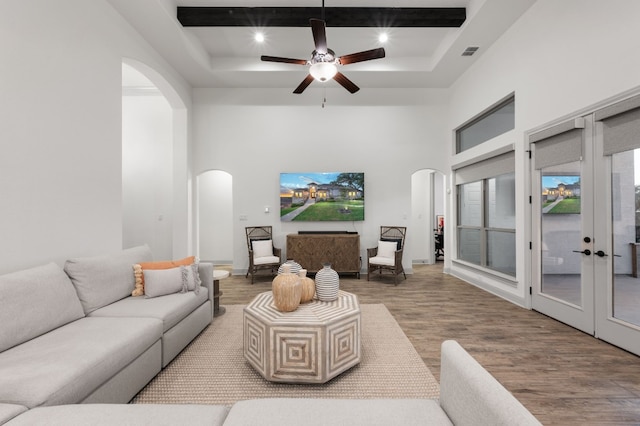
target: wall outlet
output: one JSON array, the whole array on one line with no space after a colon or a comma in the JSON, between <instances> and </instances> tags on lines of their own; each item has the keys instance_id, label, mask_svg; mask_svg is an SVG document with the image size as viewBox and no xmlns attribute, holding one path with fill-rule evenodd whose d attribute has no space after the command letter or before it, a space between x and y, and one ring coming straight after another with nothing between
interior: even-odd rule
<instances>
[{"instance_id":1,"label":"wall outlet","mask_svg":"<svg viewBox=\"0 0 640 426\"><path fill-rule=\"evenodd\" d=\"M248 215L244 214L240 214L239 216L239 220L242 221L247 221L248 219Z\"/></svg>"}]
</instances>

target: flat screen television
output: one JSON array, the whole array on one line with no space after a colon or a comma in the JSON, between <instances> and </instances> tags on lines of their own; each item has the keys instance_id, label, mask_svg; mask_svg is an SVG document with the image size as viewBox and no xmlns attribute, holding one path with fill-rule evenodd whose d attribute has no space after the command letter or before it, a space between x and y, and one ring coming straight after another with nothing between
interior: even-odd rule
<instances>
[{"instance_id":1,"label":"flat screen television","mask_svg":"<svg viewBox=\"0 0 640 426\"><path fill-rule=\"evenodd\" d=\"M306 173L280 173L280 216L282 222L303 221L364 221L364 202L365 198L364 173L356 172L310 172Z\"/></svg>"}]
</instances>

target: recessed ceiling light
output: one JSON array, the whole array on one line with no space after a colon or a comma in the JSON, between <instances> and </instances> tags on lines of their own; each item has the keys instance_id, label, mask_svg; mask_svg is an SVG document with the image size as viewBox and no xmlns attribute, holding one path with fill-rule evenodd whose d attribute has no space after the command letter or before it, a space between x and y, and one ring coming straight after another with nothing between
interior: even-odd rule
<instances>
[{"instance_id":1,"label":"recessed ceiling light","mask_svg":"<svg viewBox=\"0 0 640 426\"><path fill-rule=\"evenodd\" d=\"M381 33L378 38L378 39L380 43L384 43L388 41L388 34L386 33Z\"/></svg>"},{"instance_id":2,"label":"recessed ceiling light","mask_svg":"<svg viewBox=\"0 0 640 426\"><path fill-rule=\"evenodd\" d=\"M259 32L257 32L254 37L255 41L259 43L260 43L264 42L265 38L263 33Z\"/></svg>"}]
</instances>

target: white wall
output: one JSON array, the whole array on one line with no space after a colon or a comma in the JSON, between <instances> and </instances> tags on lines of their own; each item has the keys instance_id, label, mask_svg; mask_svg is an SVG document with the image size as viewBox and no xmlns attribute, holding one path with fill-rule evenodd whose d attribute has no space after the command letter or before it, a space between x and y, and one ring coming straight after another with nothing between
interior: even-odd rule
<instances>
[{"instance_id":1,"label":"white wall","mask_svg":"<svg viewBox=\"0 0 640 426\"><path fill-rule=\"evenodd\" d=\"M229 224L233 223L233 179L229 173L217 170L212 170L200 174L197 178L198 252L199 259L217 264L233 264L233 227Z\"/></svg>"},{"instance_id":2,"label":"white wall","mask_svg":"<svg viewBox=\"0 0 640 426\"><path fill-rule=\"evenodd\" d=\"M0 274L55 260L60 266L68 257L98 254L120 250L123 246L122 231L121 69L123 57L134 58L155 68L173 85L186 104L190 104L190 93L184 81L169 68L107 3L101 0L31 0L0 2L0 119L0 143L3 151L0 157Z\"/></svg>"},{"instance_id":3,"label":"white wall","mask_svg":"<svg viewBox=\"0 0 640 426\"><path fill-rule=\"evenodd\" d=\"M123 218L122 235L124 247L131 247L147 243L156 259L173 259L173 144L172 111L166 99L159 94L153 95L128 95L124 92L122 100L122 142L123 146L122 163Z\"/></svg>"},{"instance_id":4,"label":"white wall","mask_svg":"<svg viewBox=\"0 0 640 426\"><path fill-rule=\"evenodd\" d=\"M322 91L309 89L301 97L281 89L194 89L194 172L216 169L228 172L233 178L233 220L234 272L241 273L248 265L244 226L273 225L275 246L285 248L286 234L304 230L343 230L358 231L361 236L361 254L366 260L366 248L375 246L381 225L409 226L407 244L411 248L411 175L417 170L428 168L440 169L449 162L446 150L437 148L445 144L447 134L444 128L446 97L443 90L371 90L355 95L343 94L343 89L327 89L327 106L321 109ZM280 172L351 171L365 173L365 222L281 223L278 214ZM411 270L412 252L404 255L405 269ZM264 213L264 206L271 206L271 213ZM240 221L241 215L247 215L247 221Z\"/></svg>"},{"instance_id":5,"label":"white wall","mask_svg":"<svg viewBox=\"0 0 640 426\"><path fill-rule=\"evenodd\" d=\"M634 71L640 69L640 56L633 54L638 48L640 33L637 18L640 14L640 2L633 0L615 0L604 2L597 0L538 0L474 65L452 88L448 128L454 128L513 91L516 97L516 129L500 139L497 145L516 144L517 240L517 264L518 274L515 285L505 283L452 264L451 272L477 285L522 304L526 304L529 284L525 264L528 254L528 225L525 213L529 207L527 200L531 190L526 186L527 160L523 133L528 130L640 85L640 74ZM454 232L454 228L448 227L448 233ZM496 142L487 146L495 149ZM482 148L473 154L482 154Z\"/></svg>"}]
</instances>

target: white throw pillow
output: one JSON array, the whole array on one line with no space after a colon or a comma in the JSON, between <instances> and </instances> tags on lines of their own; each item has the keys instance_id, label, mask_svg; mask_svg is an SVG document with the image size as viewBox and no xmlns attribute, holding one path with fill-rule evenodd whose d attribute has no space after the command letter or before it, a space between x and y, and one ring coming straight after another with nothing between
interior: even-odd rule
<instances>
[{"instance_id":1,"label":"white throw pillow","mask_svg":"<svg viewBox=\"0 0 640 426\"><path fill-rule=\"evenodd\" d=\"M183 276L183 268L187 273L187 269L183 266L179 267L161 270L143 270L145 285L145 297L150 298L181 292L185 292L187 286L186 275Z\"/></svg>"},{"instance_id":2,"label":"white throw pillow","mask_svg":"<svg viewBox=\"0 0 640 426\"><path fill-rule=\"evenodd\" d=\"M377 256L387 258L395 258L395 252L397 248L397 243L389 241L378 241L378 247Z\"/></svg>"},{"instance_id":3,"label":"white throw pillow","mask_svg":"<svg viewBox=\"0 0 640 426\"><path fill-rule=\"evenodd\" d=\"M187 271L187 291L193 291L197 294L199 294L199 290L202 283L198 270L199 266L199 262L195 262L192 264L187 266L183 266Z\"/></svg>"},{"instance_id":4,"label":"white throw pillow","mask_svg":"<svg viewBox=\"0 0 640 426\"><path fill-rule=\"evenodd\" d=\"M270 257L273 256L273 245L272 240L256 240L252 241L252 245L254 254L254 258Z\"/></svg>"}]
</instances>

